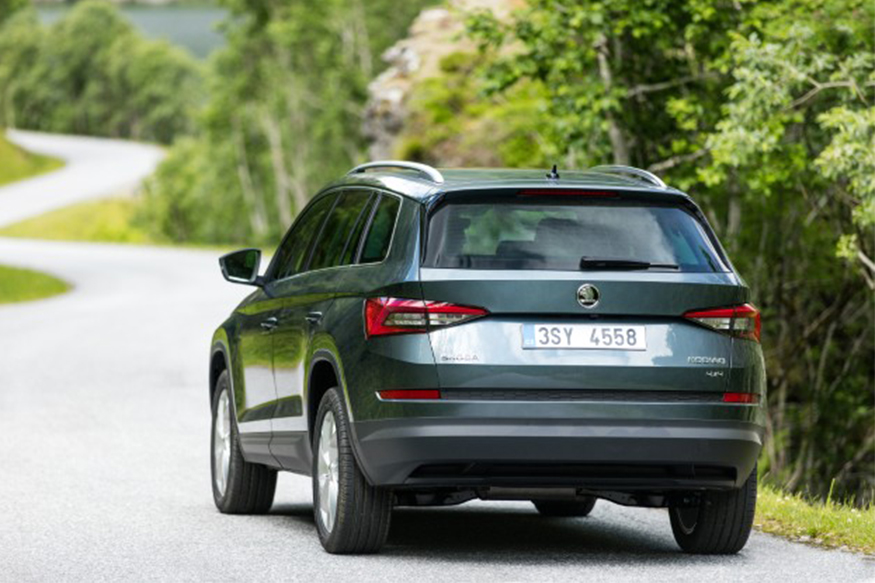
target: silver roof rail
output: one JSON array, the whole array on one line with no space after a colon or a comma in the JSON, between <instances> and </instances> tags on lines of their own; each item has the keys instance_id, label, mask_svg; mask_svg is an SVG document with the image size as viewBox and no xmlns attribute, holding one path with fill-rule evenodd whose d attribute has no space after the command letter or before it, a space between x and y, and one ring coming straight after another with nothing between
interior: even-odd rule
<instances>
[{"instance_id":1,"label":"silver roof rail","mask_svg":"<svg viewBox=\"0 0 875 583\"><path fill-rule=\"evenodd\" d=\"M388 169L395 168L415 171L431 180L431 181L439 184L444 182L444 177L438 170L428 165L414 162L400 161L375 161L356 166L346 174L349 175L359 173L363 173L370 169L381 168Z\"/></svg>"},{"instance_id":2,"label":"silver roof rail","mask_svg":"<svg viewBox=\"0 0 875 583\"><path fill-rule=\"evenodd\" d=\"M649 171L633 167L620 165L601 165L588 169L588 171L609 174L619 174L632 176L643 180L660 188L667 188L667 185L657 176Z\"/></svg>"}]
</instances>

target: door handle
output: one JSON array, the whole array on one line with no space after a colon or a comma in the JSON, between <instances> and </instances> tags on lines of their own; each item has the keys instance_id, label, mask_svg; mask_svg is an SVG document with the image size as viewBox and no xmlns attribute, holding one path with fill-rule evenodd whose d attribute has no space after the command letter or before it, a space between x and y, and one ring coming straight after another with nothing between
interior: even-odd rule
<instances>
[{"instance_id":1,"label":"door handle","mask_svg":"<svg viewBox=\"0 0 875 583\"><path fill-rule=\"evenodd\" d=\"M304 318L311 324L316 325L320 323L323 317L323 313L317 311L309 312Z\"/></svg>"},{"instance_id":2,"label":"door handle","mask_svg":"<svg viewBox=\"0 0 875 583\"><path fill-rule=\"evenodd\" d=\"M278 323L278 319L275 317L271 317L266 319L260 323L261 328L267 331L271 331L277 327Z\"/></svg>"}]
</instances>

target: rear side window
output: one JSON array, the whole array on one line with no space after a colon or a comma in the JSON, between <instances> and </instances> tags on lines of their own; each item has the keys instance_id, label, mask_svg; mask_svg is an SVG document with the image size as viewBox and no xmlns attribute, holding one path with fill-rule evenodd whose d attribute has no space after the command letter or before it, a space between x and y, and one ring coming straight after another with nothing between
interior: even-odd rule
<instances>
[{"instance_id":1,"label":"rear side window","mask_svg":"<svg viewBox=\"0 0 875 583\"><path fill-rule=\"evenodd\" d=\"M642 262L675 266L681 272L714 272L727 270L698 220L683 209L669 206L650 206L639 203L609 202L595 203L588 201L571 202L525 201L496 198L488 203L481 198L475 203L455 202L446 203L431 215L424 266L443 268L559 270L580 270L581 258Z\"/></svg>"},{"instance_id":2,"label":"rear side window","mask_svg":"<svg viewBox=\"0 0 875 583\"><path fill-rule=\"evenodd\" d=\"M373 195L363 210L359 219L355 225L352 234L341 259L341 265L348 265L354 263L362 241L362 235L369 222L374 206L379 198L379 195Z\"/></svg>"},{"instance_id":3,"label":"rear side window","mask_svg":"<svg viewBox=\"0 0 875 583\"><path fill-rule=\"evenodd\" d=\"M309 270L315 270L340 265L345 250L354 226L359 219L369 199L369 194L362 191L351 191L343 193L329 216L321 235L314 249Z\"/></svg>"},{"instance_id":4,"label":"rear side window","mask_svg":"<svg viewBox=\"0 0 875 583\"><path fill-rule=\"evenodd\" d=\"M282 279L297 274L304 268L313 239L317 236L327 213L336 199L334 195L328 195L318 200L305 210L303 215L295 223L278 250L276 262L277 267L272 279Z\"/></svg>"},{"instance_id":5,"label":"rear side window","mask_svg":"<svg viewBox=\"0 0 875 583\"><path fill-rule=\"evenodd\" d=\"M383 195L380 199L363 246L361 257L358 263L370 263L382 261L386 257L392 237L400 204L399 200L393 196Z\"/></svg>"}]
</instances>

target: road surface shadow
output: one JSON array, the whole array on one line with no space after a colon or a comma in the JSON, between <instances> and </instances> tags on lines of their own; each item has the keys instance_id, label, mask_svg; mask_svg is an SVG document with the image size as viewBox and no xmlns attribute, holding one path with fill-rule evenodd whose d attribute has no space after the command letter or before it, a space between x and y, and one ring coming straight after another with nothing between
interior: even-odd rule
<instances>
[{"instance_id":1,"label":"road surface shadow","mask_svg":"<svg viewBox=\"0 0 875 583\"><path fill-rule=\"evenodd\" d=\"M293 523L315 528L313 513L313 506L310 504L274 504L267 517L278 516L288 517Z\"/></svg>"},{"instance_id":2,"label":"road surface shadow","mask_svg":"<svg viewBox=\"0 0 875 583\"><path fill-rule=\"evenodd\" d=\"M592 516L584 518L549 518L517 508L401 508L394 510L389 538L380 555L448 561L486 563L499 561L506 564L579 564L622 565L633 559L637 564L715 564L715 559L726 564L743 564L745 556L713 557L687 555L681 552L672 538L667 514L665 518L664 532L657 532L649 523L621 522L623 516L616 513L598 513L598 506ZM312 536L316 536L311 505L276 505L269 515L287 517L293 520L296 527L313 528Z\"/></svg>"}]
</instances>

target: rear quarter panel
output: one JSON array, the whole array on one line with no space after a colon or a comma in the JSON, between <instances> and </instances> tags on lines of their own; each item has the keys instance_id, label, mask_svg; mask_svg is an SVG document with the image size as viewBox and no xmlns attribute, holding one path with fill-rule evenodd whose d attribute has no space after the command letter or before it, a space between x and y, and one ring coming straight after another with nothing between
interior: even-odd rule
<instances>
[{"instance_id":1,"label":"rear quarter panel","mask_svg":"<svg viewBox=\"0 0 875 583\"><path fill-rule=\"evenodd\" d=\"M330 345L342 364L347 404L353 420L379 417L381 404L376 397L376 391L383 389L421 387L437 387L438 383L432 350L427 335L421 334L366 339L364 321L364 302L366 298L389 296L412 298L422 298L419 274L421 204L409 199L403 199L391 245L386 259L382 263L352 266L337 270L337 294L324 323L324 329L332 335L313 343L327 349Z\"/></svg>"}]
</instances>

